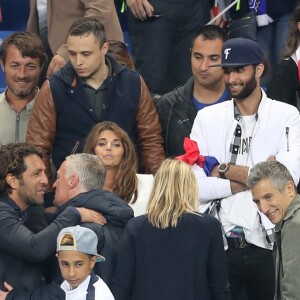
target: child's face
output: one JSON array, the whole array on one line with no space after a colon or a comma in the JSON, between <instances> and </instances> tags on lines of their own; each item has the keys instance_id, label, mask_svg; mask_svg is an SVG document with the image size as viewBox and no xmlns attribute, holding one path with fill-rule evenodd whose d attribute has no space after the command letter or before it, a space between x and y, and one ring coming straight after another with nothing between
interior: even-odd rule
<instances>
[{"instance_id":1,"label":"child's face","mask_svg":"<svg viewBox=\"0 0 300 300\"><path fill-rule=\"evenodd\" d=\"M61 250L57 255L61 272L64 279L71 285L72 289L76 288L90 275L94 266L96 262L96 258L88 255L84 253L75 251L69 251Z\"/></svg>"}]
</instances>

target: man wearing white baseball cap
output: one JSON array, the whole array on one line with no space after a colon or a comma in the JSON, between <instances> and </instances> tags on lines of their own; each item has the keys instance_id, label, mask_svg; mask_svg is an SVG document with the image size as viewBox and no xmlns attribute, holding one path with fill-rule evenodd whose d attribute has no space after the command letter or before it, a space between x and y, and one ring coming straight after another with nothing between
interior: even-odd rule
<instances>
[{"instance_id":1,"label":"man wearing white baseball cap","mask_svg":"<svg viewBox=\"0 0 300 300\"><path fill-rule=\"evenodd\" d=\"M97 253L98 238L93 230L79 226L68 227L61 230L57 238L57 256L61 272L63 278L58 279L50 284L42 287L34 291L25 291L21 289L14 289L6 283L5 285L9 292L0 291L0 300L8 299L21 300L51 300L57 299L66 300L115 300L110 290L103 280L98 276L94 274L93 269L97 262L104 262L105 258Z\"/></svg>"},{"instance_id":2,"label":"man wearing white baseball cap","mask_svg":"<svg viewBox=\"0 0 300 300\"><path fill-rule=\"evenodd\" d=\"M270 300L274 299L275 279L275 273L272 254L273 240L273 226L266 216L262 215L252 200L251 192L246 184L247 176L251 168L261 161L272 160L278 160L287 167L297 186L300 175L300 116L296 108L287 104L267 98L260 85L261 78L265 71L265 61L263 51L257 42L243 38L234 38L223 43L221 64L212 67L223 67L225 75L225 83L232 97L231 101L226 101L199 111L194 123L190 137L197 142L201 155L215 157L219 163L212 171L210 177L198 166L193 167L198 177L200 196L201 210L204 211L210 205L210 211L221 220L226 236L228 245L226 253L228 274L232 300L240 299L242 289L246 290L248 300Z\"/></svg>"}]
</instances>

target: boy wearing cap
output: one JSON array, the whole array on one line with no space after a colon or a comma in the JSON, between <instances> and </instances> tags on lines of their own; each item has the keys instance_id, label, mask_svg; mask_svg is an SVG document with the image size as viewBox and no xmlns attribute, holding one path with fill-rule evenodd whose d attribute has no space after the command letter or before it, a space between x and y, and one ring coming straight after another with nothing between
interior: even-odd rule
<instances>
[{"instance_id":1,"label":"boy wearing cap","mask_svg":"<svg viewBox=\"0 0 300 300\"><path fill-rule=\"evenodd\" d=\"M209 155L214 157L221 163L212 170L211 176L207 177L203 169L195 165L194 168L199 180L201 210L206 210L210 204L212 213L219 218L222 224L227 238L228 246L226 253L228 274L232 300L239 299L241 291L245 288L248 300L271 300L274 296L275 275L272 255L273 239L273 226L266 216L261 214L252 200L251 192L245 183L250 169L259 162L269 160L278 160L288 168L297 186L300 175L300 116L296 108L287 104L269 99L260 86L260 80L265 70L264 55L260 47L256 42L242 38L236 38L225 42L222 49L222 63L212 67L223 67L225 74L225 83L232 96L232 100L217 104L199 111L194 123L190 137L197 142L201 155ZM220 200L220 206L213 205L216 199Z\"/></svg>"},{"instance_id":2,"label":"boy wearing cap","mask_svg":"<svg viewBox=\"0 0 300 300\"><path fill-rule=\"evenodd\" d=\"M19 289L14 289L6 283L9 293L0 291L0 300L28 300L52 299L81 300L115 300L108 287L102 279L93 273L93 269L96 263L105 261L105 258L97 253L97 249L98 239L96 234L92 230L78 225L78 226L64 228L59 234L57 240L57 256L62 276L64 280L59 279L48 285L42 287L34 291L26 291Z\"/></svg>"}]
</instances>

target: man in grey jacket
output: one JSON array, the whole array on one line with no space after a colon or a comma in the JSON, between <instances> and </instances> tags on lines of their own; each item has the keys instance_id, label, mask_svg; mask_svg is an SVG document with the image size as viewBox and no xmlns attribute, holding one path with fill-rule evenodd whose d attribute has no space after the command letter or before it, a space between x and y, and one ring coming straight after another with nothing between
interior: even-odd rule
<instances>
[{"instance_id":1,"label":"man in grey jacket","mask_svg":"<svg viewBox=\"0 0 300 300\"><path fill-rule=\"evenodd\" d=\"M288 299L299 299L300 289L298 282L300 274L300 244L298 238L300 234L300 197L297 193L293 179L289 171L284 165L277 161L266 161L258 164L252 168L248 177L248 184L251 189L253 200L257 205L260 211L266 215L272 223L276 225L275 229L276 235L276 242L274 248L274 252L276 259L276 277L275 300Z\"/></svg>"},{"instance_id":2,"label":"man in grey jacket","mask_svg":"<svg viewBox=\"0 0 300 300\"><path fill-rule=\"evenodd\" d=\"M55 252L56 248L56 238L59 232L62 228L79 224L82 222L96 222L103 225L103 217L99 214L91 210L84 208L77 208L71 207L63 211L48 227L36 234L35 234L22 224L27 219L26 208L43 203L45 188L48 183L45 173L45 167L42 161L40 153L32 145L21 143L19 144L9 144L0 147L0 259L0 289L3 289L4 280L16 288L21 287L32 289L39 287L44 282L44 276L41 262L45 260Z\"/></svg>"}]
</instances>

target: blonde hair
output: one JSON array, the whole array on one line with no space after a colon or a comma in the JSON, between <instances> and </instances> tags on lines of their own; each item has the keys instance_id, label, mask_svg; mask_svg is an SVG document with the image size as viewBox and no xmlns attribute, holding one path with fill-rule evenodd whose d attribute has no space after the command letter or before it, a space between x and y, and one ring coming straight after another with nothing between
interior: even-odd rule
<instances>
[{"instance_id":1,"label":"blonde hair","mask_svg":"<svg viewBox=\"0 0 300 300\"><path fill-rule=\"evenodd\" d=\"M64 246L68 245L70 246L74 246L74 239L72 235L68 233L64 235L60 243L60 246Z\"/></svg>"},{"instance_id":2,"label":"blonde hair","mask_svg":"<svg viewBox=\"0 0 300 300\"><path fill-rule=\"evenodd\" d=\"M197 180L190 166L187 164L181 161L170 159L166 159L162 164L155 176L153 189L147 206L148 220L154 226L159 228L176 227L179 219L183 213L192 213L197 214L199 205Z\"/></svg>"},{"instance_id":3,"label":"blonde hair","mask_svg":"<svg viewBox=\"0 0 300 300\"><path fill-rule=\"evenodd\" d=\"M67 232L64 236L63 234L62 240L61 238L60 246L74 246L74 239L72 235L68 233ZM81 253L86 255L91 259L95 257L96 256L91 254L85 253L80 251Z\"/></svg>"}]
</instances>

